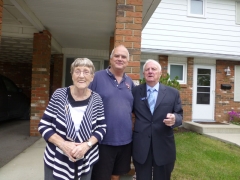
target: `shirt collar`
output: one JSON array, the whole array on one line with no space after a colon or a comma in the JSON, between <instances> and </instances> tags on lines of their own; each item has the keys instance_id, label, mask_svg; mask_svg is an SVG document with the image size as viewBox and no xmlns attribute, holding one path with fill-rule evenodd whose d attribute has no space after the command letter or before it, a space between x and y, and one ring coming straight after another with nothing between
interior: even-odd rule
<instances>
[{"instance_id":1,"label":"shirt collar","mask_svg":"<svg viewBox=\"0 0 240 180\"><path fill-rule=\"evenodd\" d=\"M159 89L160 83L158 83L153 87L149 87L151 86L147 85L147 92L149 89L153 89L157 91L158 93Z\"/></svg>"},{"instance_id":2,"label":"shirt collar","mask_svg":"<svg viewBox=\"0 0 240 180\"><path fill-rule=\"evenodd\" d=\"M110 70L111 66L109 66L106 70L107 74L110 76L114 77L114 76L111 72ZM123 78L126 78L127 76L125 72L124 71Z\"/></svg>"}]
</instances>

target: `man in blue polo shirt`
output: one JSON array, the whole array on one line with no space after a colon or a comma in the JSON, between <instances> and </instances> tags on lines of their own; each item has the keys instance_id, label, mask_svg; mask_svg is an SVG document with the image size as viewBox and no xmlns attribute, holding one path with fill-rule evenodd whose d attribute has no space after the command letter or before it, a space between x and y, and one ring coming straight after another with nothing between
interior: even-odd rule
<instances>
[{"instance_id":1,"label":"man in blue polo shirt","mask_svg":"<svg viewBox=\"0 0 240 180\"><path fill-rule=\"evenodd\" d=\"M107 126L106 134L103 139L99 147L99 161L94 165L92 175L92 180L119 180L121 175L128 173L130 170L131 155L132 141L132 112L133 98L131 90L134 85L132 80L124 72L124 71L128 64L129 58L129 53L127 49L122 45L115 47L112 52L110 56L110 65L107 69L96 72L94 78L93 82L90 84L89 88L98 93L99 93L102 98L104 106L105 114L105 118Z\"/></svg>"}]
</instances>

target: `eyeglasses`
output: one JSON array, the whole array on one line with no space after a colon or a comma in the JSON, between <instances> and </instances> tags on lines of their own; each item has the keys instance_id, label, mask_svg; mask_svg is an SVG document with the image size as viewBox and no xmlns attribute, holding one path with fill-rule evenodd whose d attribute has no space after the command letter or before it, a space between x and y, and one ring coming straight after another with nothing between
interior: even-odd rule
<instances>
[{"instance_id":1,"label":"eyeglasses","mask_svg":"<svg viewBox=\"0 0 240 180\"><path fill-rule=\"evenodd\" d=\"M81 75L82 72L84 76L86 76L90 75L90 71L85 70L83 71L77 70L73 72L78 76Z\"/></svg>"}]
</instances>

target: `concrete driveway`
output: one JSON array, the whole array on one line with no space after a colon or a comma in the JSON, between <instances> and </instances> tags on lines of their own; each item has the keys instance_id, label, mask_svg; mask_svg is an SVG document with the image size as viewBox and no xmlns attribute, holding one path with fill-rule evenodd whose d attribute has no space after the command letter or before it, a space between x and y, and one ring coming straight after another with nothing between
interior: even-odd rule
<instances>
[{"instance_id":1,"label":"concrete driveway","mask_svg":"<svg viewBox=\"0 0 240 180\"><path fill-rule=\"evenodd\" d=\"M39 137L30 137L29 134L30 121L28 120L8 120L10 121L6 121L0 122L0 168L2 167L27 148L30 146L39 139L41 138Z\"/></svg>"}]
</instances>

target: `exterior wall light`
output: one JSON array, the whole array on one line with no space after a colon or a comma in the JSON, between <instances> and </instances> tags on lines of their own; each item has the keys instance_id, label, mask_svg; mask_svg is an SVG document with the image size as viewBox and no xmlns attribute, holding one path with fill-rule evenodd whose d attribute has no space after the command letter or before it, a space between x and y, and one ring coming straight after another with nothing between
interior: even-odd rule
<instances>
[{"instance_id":1,"label":"exterior wall light","mask_svg":"<svg viewBox=\"0 0 240 180\"><path fill-rule=\"evenodd\" d=\"M227 76L230 76L231 75L231 71L229 67L229 66L225 69L223 70L225 71Z\"/></svg>"}]
</instances>

